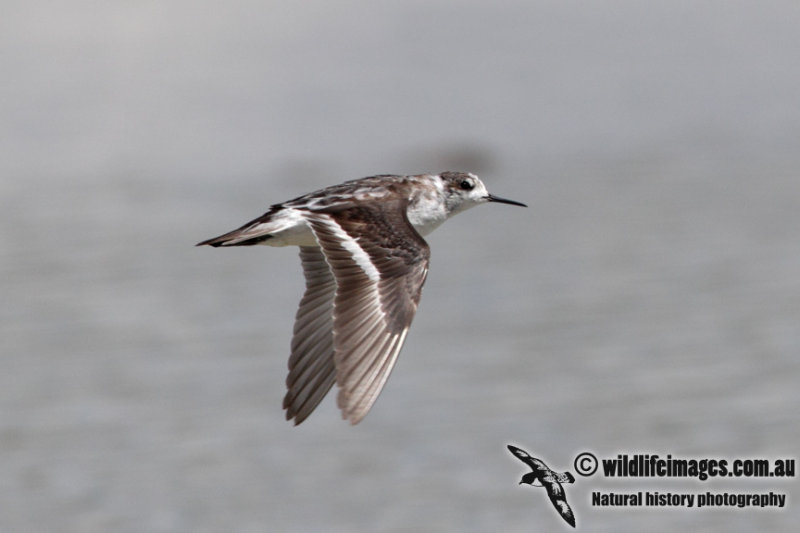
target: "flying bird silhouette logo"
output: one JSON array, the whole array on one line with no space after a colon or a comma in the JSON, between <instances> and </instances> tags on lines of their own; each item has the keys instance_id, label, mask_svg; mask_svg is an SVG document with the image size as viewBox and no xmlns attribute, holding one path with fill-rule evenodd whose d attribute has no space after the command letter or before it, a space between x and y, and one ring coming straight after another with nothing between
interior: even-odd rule
<instances>
[{"instance_id":1,"label":"flying bird silhouette logo","mask_svg":"<svg viewBox=\"0 0 800 533\"><path fill-rule=\"evenodd\" d=\"M528 484L532 486L541 486L545 488L550 499L557 511L568 524L575 528L576 523L574 514L566 499L565 491L561 483L573 483L575 479L570 472L558 473L553 471L540 459L533 457L523 450L511 445L507 446L511 453L530 467L532 471L522 476L520 484Z\"/></svg>"}]
</instances>

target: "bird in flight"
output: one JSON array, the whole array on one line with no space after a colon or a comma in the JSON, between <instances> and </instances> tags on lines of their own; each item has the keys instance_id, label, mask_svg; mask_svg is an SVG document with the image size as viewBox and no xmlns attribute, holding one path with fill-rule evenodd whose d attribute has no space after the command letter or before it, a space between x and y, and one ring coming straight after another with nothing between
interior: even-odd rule
<instances>
[{"instance_id":1,"label":"bird in flight","mask_svg":"<svg viewBox=\"0 0 800 533\"><path fill-rule=\"evenodd\" d=\"M565 521L573 527L576 525L574 513L567 502L564 489L561 483L573 483L575 479L570 472L559 473L552 471L542 460L533 457L523 450L511 445L507 446L511 453L530 467L532 471L523 475L519 484L528 484L532 486L541 486L545 488L550 499L556 509Z\"/></svg>"},{"instance_id":2,"label":"bird in flight","mask_svg":"<svg viewBox=\"0 0 800 533\"><path fill-rule=\"evenodd\" d=\"M490 195L477 175L461 172L443 172L439 174L401 175L381 175L348 181L270 207L266 213L235 230L199 243L216 247L260 245L281 246L298 245L306 286L296 314L286 382L288 390L283 401L287 419L299 424L307 418L335 383L338 387L337 403L344 418L356 425L367 414L383 387L397 359L416 311L429 266L430 248L423 238L451 216L479 204L493 202L527 207L522 203Z\"/></svg>"}]
</instances>

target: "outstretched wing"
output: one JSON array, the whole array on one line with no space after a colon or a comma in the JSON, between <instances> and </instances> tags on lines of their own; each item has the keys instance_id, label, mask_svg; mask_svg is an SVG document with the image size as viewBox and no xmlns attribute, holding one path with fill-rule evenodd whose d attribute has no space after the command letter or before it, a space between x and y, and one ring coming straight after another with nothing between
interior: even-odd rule
<instances>
[{"instance_id":1,"label":"outstretched wing","mask_svg":"<svg viewBox=\"0 0 800 533\"><path fill-rule=\"evenodd\" d=\"M533 457L523 450L511 445L507 445L510 452L529 466L536 472L541 471L548 471L549 469L545 463L539 459Z\"/></svg>"},{"instance_id":2,"label":"outstretched wing","mask_svg":"<svg viewBox=\"0 0 800 533\"><path fill-rule=\"evenodd\" d=\"M410 224L406 216L407 201L399 200L363 204L343 210L307 212L306 217L336 281L333 318L333 342L336 382L340 388L337 400L343 416L355 425L366 415L383 387L395 363L417 308L423 285L427 275L430 254L428 245Z\"/></svg>"},{"instance_id":3,"label":"outstretched wing","mask_svg":"<svg viewBox=\"0 0 800 533\"><path fill-rule=\"evenodd\" d=\"M557 482L543 483L550 499L556 509L565 521L573 527L576 525L574 514L566 500L565 492L562 485Z\"/></svg>"},{"instance_id":4,"label":"outstretched wing","mask_svg":"<svg viewBox=\"0 0 800 533\"><path fill-rule=\"evenodd\" d=\"M304 421L316 407L328 392L335 381L334 349L333 342L333 313L336 282L321 250L316 247L300 247L300 255L306 282L306 290L297 311L289 361L289 373L286 380L287 390L283 403L287 420L294 418L296 425Z\"/></svg>"}]
</instances>

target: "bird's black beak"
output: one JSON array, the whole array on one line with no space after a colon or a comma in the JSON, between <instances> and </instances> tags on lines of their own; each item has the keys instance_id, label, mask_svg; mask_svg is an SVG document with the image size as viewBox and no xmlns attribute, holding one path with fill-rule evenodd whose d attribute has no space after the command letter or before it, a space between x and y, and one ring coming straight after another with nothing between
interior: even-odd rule
<instances>
[{"instance_id":1,"label":"bird's black beak","mask_svg":"<svg viewBox=\"0 0 800 533\"><path fill-rule=\"evenodd\" d=\"M488 194L485 198L490 202L494 202L525 207L529 207L526 204L512 200L502 198Z\"/></svg>"}]
</instances>

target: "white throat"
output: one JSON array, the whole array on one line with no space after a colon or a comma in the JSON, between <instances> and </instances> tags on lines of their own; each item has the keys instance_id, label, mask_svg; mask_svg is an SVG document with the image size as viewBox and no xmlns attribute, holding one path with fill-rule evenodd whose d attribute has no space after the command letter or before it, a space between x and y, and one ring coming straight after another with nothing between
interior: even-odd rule
<instances>
[{"instance_id":1,"label":"white throat","mask_svg":"<svg viewBox=\"0 0 800 533\"><path fill-rule=\"evenodd\" d=\"M449 215L444 200L444 186L440 177L438 176L433 176L429 183L434 187L432 188L424 188L415 199L412 200L407 210L407 215L409 222L423 237L430 233L445 221Z\"/></svg>"},{"instance_id":2,"label":"white throat","mask_svg":"<svg viewBox=\"0 0 800 533\"><path fill-rule=\"evenodd\" d=\"M438 198L432 198L427 196L423 196L414 204L409 206L407 212L408 220L421 235L424 236L430 233L440 225L448 218L448 214L444 205Z\"/></svg>"}]
</instances>

